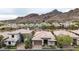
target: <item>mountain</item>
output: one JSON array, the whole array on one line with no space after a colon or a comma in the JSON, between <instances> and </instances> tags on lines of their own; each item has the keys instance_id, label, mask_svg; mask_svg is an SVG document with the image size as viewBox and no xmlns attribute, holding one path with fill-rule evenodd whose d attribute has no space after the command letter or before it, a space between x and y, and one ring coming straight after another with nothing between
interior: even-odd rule
<instances>
[{"instance_id":1,"label":"mountain","mask_svg":"<svg viewBox=\"0 0 79 59\"><path fill-rule=\"evenodd\" d=\"M79 21L79 8L76 8L76 9L68 11L69 12L64 12L64 13L57 10L56 9L50 12L45 14L41 14L41 15L33 13L25 16L23 17L19 17L15 19L10 20L6 20L2 22L11 23L34 23L47 22L52 22L56 21L60 22L67 21L77 21L75 20Z\"/></svg>"}]
</instances>

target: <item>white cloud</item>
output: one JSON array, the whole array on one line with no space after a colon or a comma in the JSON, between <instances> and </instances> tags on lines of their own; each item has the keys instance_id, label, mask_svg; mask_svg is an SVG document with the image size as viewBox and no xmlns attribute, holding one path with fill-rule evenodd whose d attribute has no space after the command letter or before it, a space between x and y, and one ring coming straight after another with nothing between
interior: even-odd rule
<instances>
[{"instance_id":1,"label":"white cloud","mask_svg":"<svg viewBox=\"0 0 79 59\"><path fill-rule=\"evenodd\" d=\"M18 15L0 15L0 20L4 20L13 19L18 17Z\"/></svg>"}]
</instances>

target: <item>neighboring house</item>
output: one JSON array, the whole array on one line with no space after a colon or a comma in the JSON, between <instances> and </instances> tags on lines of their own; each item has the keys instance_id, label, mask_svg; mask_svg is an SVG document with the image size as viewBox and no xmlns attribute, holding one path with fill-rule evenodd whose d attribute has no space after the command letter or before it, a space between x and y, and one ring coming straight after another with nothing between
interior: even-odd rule
<instances>
[{"instance_id":1,"label":"neighboring house","mask_svg":"<svg viewBox=\"0 0 79 59\"><path fill-rule=\"evenodd\" d=\"M47 46L51 45L55 45L55 40L56 42L55 38L51 32L47 31L37 31L32 39L32 45L33 49L35 47L41 47L42 49L42 46L48 45Z\"/></svg>"},{"instance_id":2,"label":"neighboring house","mask_svg":"<svg viewBox=\"0 0 79 59\"><path fill-rule=\"evenodd\" d=\"M65 22L63 24L62 22L62 26L65 28L68 28L70 26L70 22Z\"/></svg>"},{"instance_id":3,"label":"neighboring house","mask_svg":"<svg viewBox=\"0 0 79 59\"><path fill-rule=\"evenodd\" d=\"M75 22L67 21L65 22L60 23L60 24L63 28L67 28L73 25L77 27L78 27L78 24L77 26Z\"/></svg>"},{"instance_id":4,"label":"neighboring house","mask_svg":"<svg viewBox=\"0 0 79 59\"><path fill-rule=\"evenodd\" d=\"M27 37L28 36L32 37L32 29L31 31L28 27L27 29L19 29L14 32L17 32L21 34L20 38L21 36L21 41L24 42L24 41Z\"/></svg>"},{"instance_id":5,"label":"neighboring house","mask_svg":"<svg viewBox=\"0 0 79 59\"><path fill-rule=\"evenodd\" d=\"M75 34L65 30L56 30L52 32L57 36L60 35L68 35L73 38L73 43L72 41L71 45L79 45L79 36Z\"/></svg>"},{"instance_id":6,"label":"neighboring house","mask_svg":"<svg viewBox=\"0 0 79 59\"><path fill-rule=\"evenodd\" d=\"M61 26L58 22L55 22L51 24L54 25L56 27L60 27Z\"/></svg>"},{"instance_id":7,"label":"neighboring house","mask_svg":"<svg viewBox=\"0 0 79 59\"><path fill-rule=\"evenodd\" d=\"M14 32L17 32L22 34L31 33L32 33L32 29L31 31L28 27L27 29L19 29Z\"/></svg>"},{"instance_id":8,"label":"neighboring house","mask_svg":"<svg viewBox=\"0 0 79 59\"><path fill-rule=\"evenodd\" d=\"M25 34L27 36L26 34L30 34L31 37L32 33L31 35L32 31L33 30L25 29L19 29L14 31L9 32L8 30L8 32L4 32L4 35L5 33L8 38L9 39L5 39L4 43L5 45L9 45L13 46L17 44L17 43L24 42L25 37L24 39L23 34Z\"/></svg>"},{"instance_id":9,"label":"neighboring house","mask_svg":"<svg viewBox=\"0 0 79 59\"><path fill-rule=\"evenodd\" d=\"M77 30L71 30L71 32L79 36L79 29ZM76 40L78 46L79 44L79 37L77 41Z\"/></svg>"},{"instance_id":10,"label":"neighboring house","mask_svg":"<svg viewBox=\"0 0 79 59\"><path fill-rule=\"evenodd\" d=\"M11 32L7 34L8 36L8 37L5 41L4 39L4 44L7 46L15 46L16 44L21 42L20 33L17 33Z\"/></svg>"},{"instance_id":11,"label":"neighboring house","mask_svg":"<svg viewBox=\"0 0 79 59\"><path fill-rule=\"evenodd\" d=\"M18 25L16 24L7 24L6 26L13 28L18 28Z\"/></svg>"}]
</instances>

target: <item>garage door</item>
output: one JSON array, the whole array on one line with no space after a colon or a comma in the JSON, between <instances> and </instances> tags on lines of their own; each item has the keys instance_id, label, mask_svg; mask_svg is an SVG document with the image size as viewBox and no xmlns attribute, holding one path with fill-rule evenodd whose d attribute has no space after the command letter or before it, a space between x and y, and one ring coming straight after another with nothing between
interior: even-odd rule
<instances>
[{"instance_id":1,"label":"garage door","mask_svg":"<svg viewBox=\"0 0 79 59\"><path fill-rule=\"evenodd\" d=\"M42 45L42 41L40 40L38 41L34 41L34 45Z\"/></svg>"}]
</instances>

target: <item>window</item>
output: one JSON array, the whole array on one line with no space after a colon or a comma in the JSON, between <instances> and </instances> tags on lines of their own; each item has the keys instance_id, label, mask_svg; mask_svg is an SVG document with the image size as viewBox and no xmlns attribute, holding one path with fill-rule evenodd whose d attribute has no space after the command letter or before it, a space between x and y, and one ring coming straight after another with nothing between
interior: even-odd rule
<instances>
[{"instance_id":1,"label":"window","mask_svg":"<svg viewBox=\"0 0 79 59\"><path fill-rule=\"evenodd\" d=\"M77 39L73 39L73 45L77 45Z\"/></svg>"},{"instance_id":2,"label":"window","mask_svg":"<svg viewBox=\"0 0 79 59\"><path fill-rule=\"evenodd\" d=\"M8 44L10 45L11 43L9 40Z\"/></svg>"},{"instance_id":3,"label":"window","mask_svg":"<svg viewBox=\"0 0 79 59\"><path fill-rule=\"evenodd\" d=\"M14 35L12 35L12 38L14 38Z\"/></svg>"}]
</instances>

